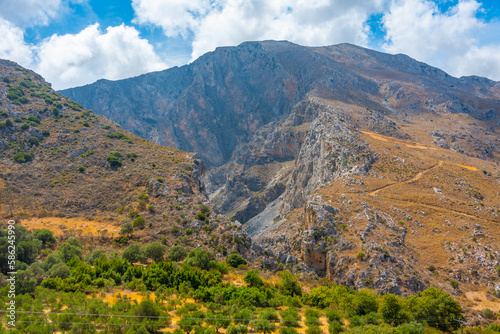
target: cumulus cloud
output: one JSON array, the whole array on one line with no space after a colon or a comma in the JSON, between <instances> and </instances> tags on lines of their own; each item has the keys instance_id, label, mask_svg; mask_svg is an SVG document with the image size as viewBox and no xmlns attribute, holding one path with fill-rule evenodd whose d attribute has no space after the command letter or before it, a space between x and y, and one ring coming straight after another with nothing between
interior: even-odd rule
<instances>
[{"instance_id":1,"label":"cumulus cloud","mask_svg":"<svg viewBox=\"0 0 500 334\"><path fill-rule=\"evenodd\" d=\"M10 0L0 0L0 8L2 8L0 15L1 17L19 27L23 27L35 25L47 25L51 19L53 19L58 13L62 5L61 0L18 0L14 1Z\"/></svg>"},{"instance_id":2,"label":"cumulus cloud","mask_svg":"<svg viewBox=\"0 0 500 334\"><path fill-rule=\"evenodd\" d=\"M147 40L140 38L138 31L134 28L123 25L115 27L108 27L105 32L100 32L98 23L88 27L77 34L54 35L39 45L37 52L39 61L36 70L46 77L48 81L53 83L55 89L60 89L89 83L101 78L116 80L148 72L166 68L165 64L161 61Z\"/></svg>"},{"instance_id":3,"label":"cumulus cloud","mask_svg":"<svg viewBox=\"0 0 500 334\"><path fill-rule=\"evenodd\" d=\"M21 29L14 26L9 22L1 18L0 19L0 58L15 61L23 66L30 67L32 64L32 49L29 45L25 43L23 31Z\"/></svg>"},{"instance_id":4,"label":"cumulus cloud","mask_svg":"<svg viewBox=\"0 0 500 334\"><path fill-rule=\"evenodd\" d=\"M500 45L482 45L481 37L491 23L484 22L477 18L477 14L481 11L481 4L475 0L462 0L452 7L445 13L441 12L435 2L424 0L395 0L383 17L383 25L386 31L386 43L382 46L383 50L392 53L404 53L421 61L428 62L432 65L439 67L451 74L456 76L469 75L478 75L500 80Z\"/></svg>"},{"instance_id":5,"label":"cumulus cloud","mask_svg":"<svg viewBox=\"0 0 500 334\"><path fill-rule=\"evenodd\" d=\"M181 35L186 36L192 36L192 60L220 45L235 45L247 40L284 39L304 45L323 45L348 42L365 45L368 37L368 33L365 23L368 17L374 12L382 8L384 0L379 0L367 2L362 0L291 0L226 0L214 1L206 0L188 1L175 1L133 0L133 5L136 15L136 22L147 23L162 27L167 36Z\"/></svg>"},{"instance_id":6,"label":"cumulus cloud","mask_svg":"<svg viewBox=\"0 0 500 334\"><path fill-rule=\"evenodd\" d=\"M474 75L483 76L495 80L500 80L500 45L490 45L481 47L474 46L469 50L463 56L453 57L450 62L454 71L456 76L469 75Z\"/></svg>"},{"instance_id":7,"label":"cumulus cloud","mask_svg":"<svg viewBox=\"0 0 500 334\"><path fill-rule=\"evenodd\" d=\"M403 0L394 2L383 18L383 24L387 33L386 38L387 42L383 45L383 49L389 52L400 52L409 54L421 60L429 59L439 53L451 55L465 52L476 42L472 34L484 25L476 17L480 4L474 0L461 1L445 13L441 13L434 2L418 0Z\"/></svg>"}]
</instances>

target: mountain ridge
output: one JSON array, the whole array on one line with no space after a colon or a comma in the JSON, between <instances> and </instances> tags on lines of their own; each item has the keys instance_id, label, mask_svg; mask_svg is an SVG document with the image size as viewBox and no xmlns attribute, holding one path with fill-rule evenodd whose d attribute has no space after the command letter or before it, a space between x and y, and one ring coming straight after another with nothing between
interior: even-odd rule
<instances>
[{"instance_id":1,"label":"mountain ridge","mask_svg":"<svg viewBox=\"0 0 500 334\"><path fill-rule=\"evenodd\" d=\"M100 113L109 115L125 127L153 141L195 150L210 167L203 179L211 203L216 210L244 223L243 227L271 254L269 265L276 268L281 263L292 268L303 266L333 281L357 288L374 287L380 291L406 294L422 290L425 286L436 285L456 294L461 292L446 284L451 279L458 280L468 292L477 283L494 288L495 266L499 264L496 224L499 220L500 204L496 188L500 181L500 138L499 133L500 83L479 77L455 78L438 69L404 55L390 55L347 44L324 47L307 47L285 42L264 41L244 43L236 47L219 48L186 66L133 79L62 91ZM430 273L426 268L431 265L441 269ZM474 255L460 248L474 250Z\"/></svg>"}]
</instances>

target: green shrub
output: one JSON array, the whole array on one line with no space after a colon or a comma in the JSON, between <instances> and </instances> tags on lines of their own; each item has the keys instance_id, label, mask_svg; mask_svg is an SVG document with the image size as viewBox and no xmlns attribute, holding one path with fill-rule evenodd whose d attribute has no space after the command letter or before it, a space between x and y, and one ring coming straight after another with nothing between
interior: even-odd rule
<instances>
[{"instance_id":1,"label":"green shrub","mask_svg":"<svg viewBox=\"0 0 500 334\"><path fill-rule=\"evenodd\" d=\"M146 202L143 200L139 200L139 202L137 208L140 211L142 211L146 209Z\"/></svg>"},{"instance_id":2,"label":"green shrub","mask_svg":"<svg viewBox=\"0 0 500 334\"><path fill-rule=\"evenodd\" d=\"M154 213L155 209L154 205L151 204L147 206L147 210L152 213L153 211Z\"/></svg>"},{"instance_id":3,"label":"green shrub","mask_svg":"<svg viewBox=\"0 0 500 334\"><path fill-rule=\"evenodd\" d=\"M487 309L484 309L482 313L484 317L484 318L488 319L493 320L496 318L495 314L491 309L485 308Z\"/></svg>"},{"instance_id":4,"label":"green shrub","mask_svg":"<svg viewBox=\"0 0 500 334\"><path fill-rule=\"evenodd\" d=\"M138 214L138 211L136 210L131 210L127 215L127 217L131 218L135 218Z\"/></svg>"},{"instance_id":5,"label":"green shrub","mask_svg":"<svg viewBox=\"0 0 500 334\"><path fill-rule=\"evenodd\" d=\"M131 223L133 224L133 228L139 228L141 229L145 227L145 219L143 217L139 216Z\"/></svg>"},{"instance_id":6,"label":"green shrub","mask_svg":"<svg viewBox=\"0 0 500 334\"><path fill-rule=\"evenodd\" d=\"M161 244L162 243L154 242L145 247L145 255L156 262L159 262L163 260L166 249L166 246Z\"/></svg>"},{"instance_id":7,"label":"green shrub","mask_svg":"<svg viewBox=\"0 0 500 334\"><path fill-rule=\"evenodd\" d=\"M196 219L197 219L201 221L205 221L206 219L206 217L204 213L203 212L199 212L198 214L197 212Z\"/></svg>"},{"instance_id":8,"label":"green shrub","mask_svg":"<svg viewBox=\"0 0 500 334\"><path fill-rule=\"evenodd\" d=\"M456 290L459 289L459 285L458 281L457 281L453 279L451 281L450 279L450 284L452 287L452 288Z\"/></svg>"},{"instance_id":9,"label":"green shrub","mask_svg":"<svg viewBox=\"0 0 500 334\"><path fill-rule=\"evenodd\" d=\"M172 261L180 261L184 259L187 255L188 253L186 249L183 246L179 245L175 245L171 247L168 253L168 258Z\"/></svg>"},{"instance_id":10,"label":"green shrub","mask_svg":"<svg viewBox=\"0 0 500 334\"><path fill-rule=\"evenodd\" d=\"M25 163L31 161L33 157L32 154L22 152L18 152L14 154L13 159L16 162L21 163Z\"/></svg>"},{"instance_id":11,"label":"green shrub","mask_svg":"<svg viewBox=\"0 0 500 334\"><path fill-rule=\"evenodd\" d=\"M179 229L175 227L174 226L171 230L171 233L174 234L178 233L179 231Z\"/></svg>"},{"instance_id":12,"label":"green shrub","mask_svg":"<svg viewBox=\"0 0 500 334\"><path fill-rule=\"evenodd\" d=\"M37 137L31 136L30 138L29 136L28 142L29 142L31 146L39 146L39 139Z\"/></svg>"},{"instance_id":13,"label":"green shrub","mask_svg":"<svg viewBox=\"0 0 500 334\"><path fill-rule=\"evenodd\" d=\"M29 129L30 125L27 123L23 123L20 128L20 130L24 131L28 129Z\"/></svg>"},{"instance_id":14,"label":"green shrub","mask_svg":"<svg viewBox=\"0 0 500 334\"><path fill-rule=\"evenodd\" d=\"M230 266L234 268L236 268L240 265L246 265L247 263L247 262L241 255L237 254L232 254L226 258L226 263Z\"/></svg>"},{"instance_id":15,"label":"green shrub","mask_svg":"<svg viewBox=\"0 0 500 334\"><path fill-rule=\"evenodd\" d=\"M121 155L119 152L113 151L114 152L110 152L107 157L107 160L112 168L116 168L122 165Z\"/></svg>"},{"instance_id":16,"label":"green shrub","mask_svg":"<svg viewBox=\"0 0 500 334\"><path fill-rule=\"evenodd\" d=\"M140 201L141 200L148 201L149 199L149 195L145 193L141 193L138 197Z\"/></svg>"},{"instance_id":17,"label":"green shrub","mask_svg":"<svg viewBox=\"0 0 500 334\"><path fill-rule=\"evenodd\" d=\"M185 234L187 235L191 235L192 234L192 230L188 228L188 229L185 230Z\"/></svg>"},{"instance_id":18,"label":"green shrub","mask_svg":"<svg viewBox=\"0 0 500 334\"><path fill-rule=\"evenodd\" d=\"M47 130L42 130L41 134L43 134L41 135L48 137L46 136L50 136L50 132Z\"/></svg>"}]
</instances>

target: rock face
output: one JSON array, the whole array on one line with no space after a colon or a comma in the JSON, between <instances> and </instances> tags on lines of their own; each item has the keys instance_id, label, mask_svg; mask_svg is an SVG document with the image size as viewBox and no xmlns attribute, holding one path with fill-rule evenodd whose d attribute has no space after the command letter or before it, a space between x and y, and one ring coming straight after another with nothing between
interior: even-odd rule
<instances>
[{"instance_id":1,"label":"rock face","mask_svg":"<svg viewBox=\"0 0 500 334\"><path fill-rule=\"evenodd\" d=\"M324 47L304 47L286 42L265 41L244 43L236 47L219 48L188 65L118 81L101 80L91 85L65 90L61 93L110 118L133 133L158 143L197 153L208 169L199 161L192 166L194 176L203 180L194 188L206 193L214 210L243 223L242 228L258 242L253 246L267 256L261 265L277 268L280 263L292 269L305 270L355 288L373 287L382 292L402 294L421 290L436 279L425 271L427 259L420 258L423 238L440 249L444 246L435 235L442 237L463 233L441 224L441 214L454 216L462 225L464 218L490 222L499 220L498 190L479 189L479 183L487 188L499 184L500 140L498 133L500 102L500 83L477 77L455 78L438 69L402 55L389 55L347 44ZM454 263L485 262L478 275L488 276L499 259L490 251L481 258L436 256L437 261L447 258ZM155 196L171 190L152 180L149 191ZM481 230L475 230L473 238L486 238ZM173 191L190 192L179 183ZM472 280L469 276L460 273L461 281ZM424 211L430 211L431 218L425 218Z\"/></svg>"},{"instance_id":2,"label":"rock face","mask_svg":"<svg viewBox=\"0 0 500 334\"><path fill-rule=\"evenodd\" d=\"M61 93L110 118L137 135L160 144L197 153L210 169L204 182L216 209L244 222L261 212L273 200L282 193L292 167L286 163L295 161L307 136L307 146L316 145L311 154L330 149L330 155L339 154L333 161L316 164L311 183L305 155L300 159L293 175L299 179L288 184L286 209L290 209L302 205L308 193L336 177L328 175L332 169L337 176L354 167L346 155L347 147L341 148L324 140L315 142L314 136L325 135L318 119L311 132L307 132L309 125L320 114L307 104L312 97L334 101L351 106L360 106L371 113L361 119L353 120L350 125L366 125L376 132L399 137L407 137L396 124L386 119L389 114L405 115L428 111L450 113L467 113L478 119L495 122L500 106L497 96L500 84L483 78L473 77L454 78L442 71L402 55L389 55L347 44L316 48L304 47L287 42L245 42L237 47L225 47L206 54L191 64L120 81L100 80L93 84L65 90ZM340 129L339 139L350 130L338 122L348 122L354 110L345 110L343 117L327 121L336 123L331 130ZM372 157L365 156L364 163L355 164L361 173ZM354 148L363 150L361 143L349 142ZM490 152L486 146L482 154Z\"/></svg>"}]
</instances>

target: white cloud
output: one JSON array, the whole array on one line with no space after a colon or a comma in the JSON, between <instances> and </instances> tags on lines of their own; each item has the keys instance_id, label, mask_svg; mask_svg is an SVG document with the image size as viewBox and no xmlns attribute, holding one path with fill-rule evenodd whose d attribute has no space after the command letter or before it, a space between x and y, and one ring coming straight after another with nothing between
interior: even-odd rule
<instances>
[{"instance_id":1,"label":"white cloud","mask_svg":"<svg viewBox=\"0 0 500 334\"><path fill-rule=\"evenodd\" d=\"M482 47L473 46L464 56L454 57L450 62L453 69L454 69L455 75L459 76L466 75L474 75L483 76L495 80L500 80L500 45L491 45Z\"/></svg>"},{"instance_id":2,"label":"white cloud","mask_svg":"<svg viewBox=\"0 0 500 334\"><path fill-rule=\"evenodd\" d=\"M182 1L133 0L133 6L136 13L136 21L140 23L148 23L162 27L167 36L181 35L186 36L192 34L193 42L192 60L220 45L235 45L248 40L283 39L305 45L325 45L346 42L365 45L368 37L365 22L371 14L382 8L383 0L379 0L367 2L362 0L272 0L226 0L212 1L208 0Z\"/></svg>"},{"instance_id":3,"label":"white cloud","mask_svg":"<svg viewBox=\"0 0 500 334\"><path fill-rule=\"evenodd\" d=\"M55 90L89 83L102 78L115 80L166 68L165 64L159 59L154 50L147 40L141 39L138 32L135 28L126 26L108 27L105 32L100 32L98 23L88 27L77 34L54 35L39 45L37 54L39 60L35 70L44 76L48 81L53 83Z\"/></svg>"},{"instance_id":4,"label":"white cloud","mask_svg":"<svg viewBox=\"0 0 500 334\"><path fill-rule=\"evenodd\" d=\"M475 0L462 0L452 7L445 13L440 12L438 7L434 2L425 0L395 0L383 17L383 24L386 31L386 43L382 46L383 50L392 53L403 53L419 60L427 62L442 69L455 76L470 75L478 75L500 80L500 45L482 46L481 36L486 36L493 23L486 23L475 17L481 10L481 4Z\"/></svg>"},{"instance_id":5,"label":"white cloud","mask_svg":"<svg viewBox=\"0 0 500 334\"><path fill-rule=\"evenodd\" d=\"M53 19L58 13L62 5L61 0L0 0L0 9L1 7L0 17L4 18L19 27L23 27L35 25L47 25L51 19Z\"/></svg>"},{"instance_id":6,"label":"white cloud","mask_svg":"<svg viewBox=\"0 0 500 334\"><path fill-rule=\"evenodd\" d=\"M427 60L438 55L454 55L465 52L476 42L473 33L484 25L475 16L480 6L475 0L462 0L445 13L441 13L434 2L418 0L397 0L390 7L389 12L384 15L383 23L387 33L387 43L383 44L383 49L389 52L398 52L405 53L420 60Z\"/></svg>"},{"instance_id":7,"label":"white cloud","mask_svg":"<svg viewBox=\"0 0 500 334\"><path fill-rule=\"evenodd\" d=\"M9 22L1 18L0 19L0 58L15 61L22 65L28 67L32 66L32 50L30 46L25 43L23 31L21 29L14 26Z\"/></svg>"},{"instance_id":8,"label":"white cloud","mask_svg":"<svg viewBox=\"0 0 500 334\"><path fill-rule=\"evenodd\" d=\"M132 0L132 6L136 14L136 23L151 24L162 27L166 36L172 37L180 35L186 36L188 31L198 24L197 22L199 18L205 16L211 8L210 0L171 0L167 1L145 0Z\"/></svg>"}]
</instances>

